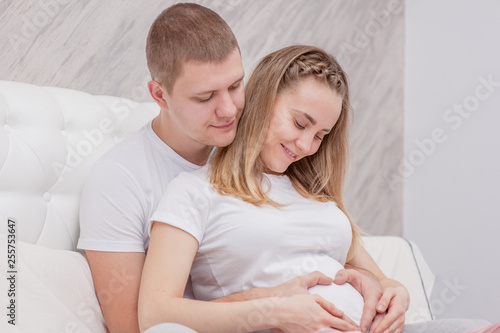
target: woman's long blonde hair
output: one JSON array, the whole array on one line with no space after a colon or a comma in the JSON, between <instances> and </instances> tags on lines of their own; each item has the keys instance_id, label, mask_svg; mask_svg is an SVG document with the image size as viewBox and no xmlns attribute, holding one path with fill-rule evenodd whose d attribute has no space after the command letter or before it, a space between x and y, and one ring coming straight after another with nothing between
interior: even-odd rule
<instances>
[{"instance_id":1,"label":"woman's long blonde hair","mask_svg":"<svg viewBox=\"0 0 500 333\"><path fill-rule=\"evenodd\" d=\"M351 224L353 237L350 254L358 241L358 229L349 216L344 206L343 193L348 150L348 129L350 106L347 76L334 57L323 50L312 46L296 45L277 50L263 58L253 72L245 88L245 109L239 122L236 137L232 144L227 147L219 148L213 156L210 180L214 188L223 195L232 195L255 205L268 204L277 207L281 205L268 198L262 187L263 175L265 168L260 155L270 124L277 95L297 85L300 80L311 76L328 85L342 97L342 106L339 118L330 133L325 136L317 152L291 164L285 172L295 188L302 196L323 202L334 201L347 216Z\"/></svg>"}]
</instances>

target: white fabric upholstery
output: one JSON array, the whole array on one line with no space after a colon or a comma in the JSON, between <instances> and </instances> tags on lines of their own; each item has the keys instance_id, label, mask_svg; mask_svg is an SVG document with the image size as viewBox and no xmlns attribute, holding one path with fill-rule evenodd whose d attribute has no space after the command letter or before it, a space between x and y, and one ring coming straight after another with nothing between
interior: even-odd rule
<instances>
[{"instance_id":1,"label":"white fabric upholstery","mask_svg":"<svg viewBox=\"0 0 500 333\"><path fill-rule=\"evenodd\" d=\"M377 263L385 275L402 283L410 291L410 307L406 314L406 322L411 323L432 320L432 315L428 300L434 284L435 278L420 252L415 244L400 237L388 236L370 236L362 238L366 249Z\"/></svg>"},{"instance_id":2,"label":"white fabric upholstery","mask_svg":"<svg viewBox=\"0 0 500 333\"><path fill-rule=\"evenodd\" d=\"M78 91L49 87L41 87L23 83L0 81L0 248L6 249L6 233L7 218L15 218L17 225L18 253L18 326L8 325L4 331L5 320L0 323L1 332L106 332L94 291L89 267L83 256L75 251L79 231L78 220L78 209L80 194L86 176L93 163L111 146L139 128L158 113L158 107L153 103L139 103L121 98L106 96L94 96ZM413 251L406 241L397 237L364 237L366 247L386 274L403 282L409 288L412 298L412 303L407 314L407 321L412 322L431 319L423 284L429 296L434 278L414 244ZM0 261L0 272L7 272L6 259ZM7 279L0 279L0 290L7 290Z\"/></svg>"},{"instance_id":3,"label":"white fabric upholstery","mask_svg":"<svg viewBox=\"0 0 500 333\"><path fill-rule=\"evenodd\" d=\"M138 103L121 98L93 96L83 92L51 87L42 87L21 83L0 81L0 217L4 222L6 217L15 218L19 226L18 239L31 243L59 249L75 250L79 232L78 217L78 210L81 188L91 165L109 148L124 137L138 129L148 120L153 118L159 111L155 103Z\"/></svg>"}]
</instances>

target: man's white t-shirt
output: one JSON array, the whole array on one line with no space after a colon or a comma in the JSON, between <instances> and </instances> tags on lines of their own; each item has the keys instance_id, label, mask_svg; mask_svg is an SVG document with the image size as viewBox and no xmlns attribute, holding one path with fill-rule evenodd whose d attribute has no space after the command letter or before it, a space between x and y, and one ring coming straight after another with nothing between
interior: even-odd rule
<instances>
[{"instance_id":1,"label":"man's white t-shirt","mask_svg":"<svg viewBox=\"0 0 500 333\"><path fill-rule=\"evenodd\" d=\"M346 216L334 202L321 202L303 197L294 189L288 177L284 176L266 175L267 180L264 185L270 198L285 206L277 208L266 205L258 207L235 197L218 194L208 181L208 166L193 172L183 173L170 182L151 220L167 223L191 234L200 244L193 262L191 272L192 288L196 299L211 300L252 288L276 286L294 277L318 270L332 277L343 267L351 243L352 229ZM340 285L333 284L328 286L314 286L310 292L319 294L340 308L352 319L359 324L363 307L363 297L349 284Z\"/></svg>"},{"instance_id":2,"label":"man's white t-shirt","mask_svg":"<svg viewBox=\"0 0 500 333\"><path fill-rule=\"evenodd\" d=\"M89 250L113 252L146 252L149 244L149 221L159 202L168 183L181 172L197 170L199 166L186 161L161 140L154 132L151 121L137 132L115 146L96 162L87 178L82 194L80 210L80 236L77 247L84 250Z\"/></svg>"}]
</instances>

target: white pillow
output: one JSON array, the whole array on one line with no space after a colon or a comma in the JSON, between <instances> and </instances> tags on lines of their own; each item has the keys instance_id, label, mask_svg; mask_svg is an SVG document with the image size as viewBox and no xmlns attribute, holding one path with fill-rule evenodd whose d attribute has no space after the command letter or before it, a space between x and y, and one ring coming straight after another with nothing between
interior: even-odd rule
<instances>
[{"instance_id":1,"label":"white pillow","mask_svg":"<svg viewBox=\"0 0 500 333\"><path fill-rule=\"evenodd\" d=\"M16 326L7 324L7 332L40 333L106 333L107 329L94 290L90 269L85 258L79 252L52 249L19 241L16 245L16 264L17 268L16 285ZM1 278L0 289L3 293L9 289L7 278ZM6 256L0 260L0 269L3 273L8 272ZM0 234L1 248L6 249L6 234ZM2 323L6 322L4 313Z\"/></svg>"}]
</instances>

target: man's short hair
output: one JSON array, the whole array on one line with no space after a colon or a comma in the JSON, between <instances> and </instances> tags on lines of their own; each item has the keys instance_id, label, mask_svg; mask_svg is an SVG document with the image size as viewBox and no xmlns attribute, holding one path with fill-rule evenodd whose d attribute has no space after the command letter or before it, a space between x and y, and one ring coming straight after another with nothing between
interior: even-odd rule
<instances>
[{"instance_id":1,"label":"man's short hair","mask_svg":"<svg viewBox=\"0 0 500 333\"><path fill-rule=\"evenodd\" d=\"M171 93L175 81L181 73L183 64L190 61L219 63L225 60L233 50L239 49L237 41L231 29L223 19L215 12L205 7L191 3L180 3L165 9L156 19L150 29L147 40L146 51L147 63L153 80L160 82Z\"/></svg>"}]
</instances>

